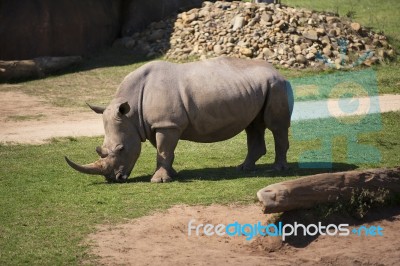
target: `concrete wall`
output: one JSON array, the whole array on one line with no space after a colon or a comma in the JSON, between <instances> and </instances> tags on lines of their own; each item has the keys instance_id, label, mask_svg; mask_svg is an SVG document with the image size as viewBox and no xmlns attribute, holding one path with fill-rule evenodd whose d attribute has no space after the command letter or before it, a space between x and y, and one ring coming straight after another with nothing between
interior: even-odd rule
<instances>
[{"instance_id":1,"label":"concrete wall","mask_svg":"<svg viewBox=\"0 0 400 266\"><path fill-rule=\"evenodd\" d=\"M56 56L79 55L83 54L103 46L110 45L119 34L121 23L121 1L115 0L6 0L0 0L0 60L25 59L41 56Z\"/></svg>"},{"instance_id":2,"label":"concrete wall","mask_svg":"<svg viewBox=\"0 0 400 266\"><path fill-rule=\"evenodd\" d=\"M16 60L29 59L41 56L59 56L82 55L103 47L109 46L119 36L126 36L144 28L150 22L159 20L181 9L190 8L200 5L203 0L79 0L0 0L0 60Z\"/></svg>"}]
</instances>

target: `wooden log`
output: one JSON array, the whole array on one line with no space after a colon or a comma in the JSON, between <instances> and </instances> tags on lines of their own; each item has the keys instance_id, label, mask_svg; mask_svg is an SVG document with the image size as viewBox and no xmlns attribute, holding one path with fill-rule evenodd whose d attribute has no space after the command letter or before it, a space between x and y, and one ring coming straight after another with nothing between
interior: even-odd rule
<instances>
[{"instance_id":1,"label":"wooden log","mask_svg":"<svg viewBox=\"0 0 400 266\"><path fill-rule=\"evenodd\" d=\"M67 56L63 57L41 57L30 60L4 61L0 61L0 81L7 81L16 79L37 78L45 77L44 76L61 70L67 67L81 62L82 58L79 56Z\"/></svg>"},{"instance_id":2,"label":"wooden log","mask_svg":"<svg viewBox=\"0 0 400 266\"><path fill-rule=\"evenodd\" d=\"M374 169L362 171L354 171L331 173L326 173L308 176L293 180L286 181L270 185L258 191L257 196L264 206L264 213L271 213L282 212L297 209L303 209L310 208L318 204L324 203L333 202L339 199L346 200L350 199L352 192L356 189L367 189L371 191L375 191L381 188L387 189L391 193L400 193L400 167L389 169Z\"/></svg>"}]
</instances>

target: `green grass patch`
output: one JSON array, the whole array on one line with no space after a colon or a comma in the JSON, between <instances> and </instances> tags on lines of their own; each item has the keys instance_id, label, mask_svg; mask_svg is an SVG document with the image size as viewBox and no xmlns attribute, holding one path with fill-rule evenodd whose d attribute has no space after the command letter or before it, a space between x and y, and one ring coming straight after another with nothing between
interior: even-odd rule
<instances>
[{"instance_id":1,"label":"green grass patch","mask_svg":"<svg viewBox=\"0 0 400 266\"><path fill-rule=\"evenodd\" d=\"M343 17L349 17L365 26L370 27L376 31L382 31L389 37L392 44L399 50L400 48L400 33L398 29L399 21L398 11L400 8L400 2L396 0L377 1L371 0L328 0L324 1L310 0L283 0L282 4L319 11L324 11L336 13Z\"/></svg>"},{"instance_id":2,"label":"green grass patch","mask_svg":"<svg viewBox=\"0 0 400 266\"><path fill-rule=\"evenodd\" d=\"M225 142L210 144L199 144L181 140L176 151L175 169L179 171L180 175L175 182L166 184L153 184L148 182L155 167L155 150L148 142L144 143L142 152L129 182L124 184L107 184L103 177L83 175L74 171L65 162L62 156L67 155L78 162L87 163L98 158L93 148L101 143L103 138L70 138L54 139L52 143L38 146L21 145L13 146L0 145L0 225L0 264L77 264L88 258L86 245L82 245L85 236L94 230L96 224L113 223L121 222L125 218L134 218L167 208L175 204L207 204L218 203L225 204L233 202L247 204L255 201L255 192L270 184L304 175L322 172L375 167L393 167L399 164L398 154L400 142L399 112L383 114L381 118L374 116L363 125L376 120L383 123L379 131L369 131L359 135L357 143L373 146L379 150L381 158L379 162L348 162L347 152L348 140L341 134L332 137L333 169L303 169L298 166L299 155L308 150L320 147L321 142L317 135L307 139L295 139L291 133L291 146L288 155L291 170L284 173L272 173L268 171L274 157L271 133L266 133L268 154L260 160L257 172L243 174L235 170L235 166L243 161L246 151L246 142L244 133ZM298 122L291 126L303 129L299 134L308 135L312 133L311 123L318 124L322 127L329 127L332 121L328 119ZM335 131L335 126L331 126L327 131ZM356 127L362 127L363 123L358 123Z\"/></svg>"},{"instance_id":3,"label":"green grass patch","mask_svg":"<svg viewBox=\"0 0 400 266\"><path fill-rule=\"evenodd\" d=\"M43 114L36 114L34 115L14 115L8 116L6 120L9 121L23 121L36 120L40 120L45 118L46 116Z\"/></svg>"}]
</instances>

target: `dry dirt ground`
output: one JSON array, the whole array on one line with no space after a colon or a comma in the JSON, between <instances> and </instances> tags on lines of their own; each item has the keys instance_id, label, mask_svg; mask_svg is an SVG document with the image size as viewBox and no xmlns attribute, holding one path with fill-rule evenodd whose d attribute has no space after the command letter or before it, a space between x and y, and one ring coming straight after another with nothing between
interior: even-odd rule
<instances>
[{"instance_id":1,"label":"dry dirt ground","mask_svg":"<svg viewBox=\"0 0 400 266\"><path fill-rule=\"evenodd\" d=\"M13 143L36 144L41 144L54 137L61 137L96 136L104 134L101 116L97 115L93 112L89 110L85 112L76 109L62 108L55 107L39 97L30 96L21 92L0 92L0 143Z\"/></svg>"},{"instance_id":2,"label":"dry dirt ground","mask_svg":"<svg viewBox=\"0 0 400 266\"><path fill-rule=\"evenodd\" d=\"M229 206L214 205L210 206L175 206L164 212L132 220L124 224L99 226L97 232L91 235L87 241L92 246L91 253L98 257L94 264L115 265L262 265L400 265L400 208L391 208L374 212L362 224L366 226L381 226L383 230L383 236L360 236L356 235L342 236L292 237L283 242L277 237L257 237L253 240L247 241L244 236L207 236L203 234L188 236L188 223L191 219L195 219L194 225L208 223L216 225L221 223L225 225L237 221L242 224L247 223L253 224L260 221L264 224L268 224L273 220L273 216L262 214L260 205L238 206ZM298 212L284 213L280 220L283 224L296 222L306 224L319 222L316 216L305 211ZM334 217L329 223L346 223L358 226L357 221L351 218Z\"/></svg>"},{"instance_id":3,"label":"dry dirt ground","mask_svg":"<svg viewBox=\"0 0 400 266\"><path fill-rule=\"evenodd\" d=\"M64 108L58 108L51 105L41 98L27 95L21 92L11 92L0 92L0 143L15 143L38 144L43 143L54 137L63 137L94 136L103 135L104 131L101 117L88 109L86 111ZM386 112L400 110L400 95L384 95L379 97L379 101L381 112Z\"/></svg>"},{"instance_id":4,"label":"dry dirt ground","mask_svg":"<svg viewBox=\"0 0 400 266\"><path fill-rule=\"evenodd\" d=\"M351 235L347 237L320 236L311 238L295 237L283 242L277 237L259 237L251 241L246 241L243 237L187 236L187 227L189 220L195 219L196 223L227 224L237 221L243 223L268 222L272 218L261 213L261 207L257 205L245 206L216 206L176 206L163 213L159 213L130 221L124 224L99 226L98 230L86 240L91 246L91 254L98 256L96 260L88 263L111 265L119 264L130 265L287 265L299 264L312 265L400 265L400 209L382 210L369 218L363 225L379 225L384 228L384 235L379 237L371 237ZM102 118L90 111L84 112L80 110L54 107L38 97L32 97L20 92L0 92L0 143L19 143L40 144L53 137L103 135ZM381 112L400 109L400 95L388 95L380 98ZM282 221L288 223L301 222L301 217L308 213L304 212L284 214ZM319 222L311 217L307 222ZM346 222L351 224L357 221L347 220Z\"/></svg>"}]
</instances>

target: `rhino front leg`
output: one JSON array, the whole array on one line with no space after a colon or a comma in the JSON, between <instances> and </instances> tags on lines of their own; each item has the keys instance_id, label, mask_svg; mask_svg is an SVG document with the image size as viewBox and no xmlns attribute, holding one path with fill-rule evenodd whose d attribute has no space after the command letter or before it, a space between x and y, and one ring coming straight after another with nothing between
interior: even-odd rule
<instances>
[{"instance_id":1,"label":"rhino front leg","mask_svg":"<svg viewBox=\"0 0 400 266\"><path fill-rule=\"evenodd\" d=\"M177 175L176 171L174 170L172 166L174 159L174 151L177 145L180 135L178 130L174 129L158 129L156 132L156 137L157 159L157 165L156 170L152 178L151 177L151 182L159 183L164 182L170 182L172 179L172 177Z\"/></svg>"},{"instance_id":2,"label":"rhino front leg","mask_svg":"<svg viewBox=\"0 0 400 266\"><path fill-rule=\"evenodd\" d=\"M289 148L288 132L288 128L279 128L281 129L276 129L272 130L275 146L275 161L273 167L274 169L279 171L282 170L286 170L288 169L287 162L287 152Z\"/></svg>"},{"instance_id":3,"label":"rhino front leg","mask_svg":"<svg viewBox=\"0 0 400 266\"><path fill-rule=\"evenodd\" d=\"M251 171L255 169L255 165L256 161L266 154L265 135L265 128L264 124L260 121L255 120L246 128L247 142L248 152L246 158L243 163L238 166L238 170Z\"/></svg>"}]
</instances>

